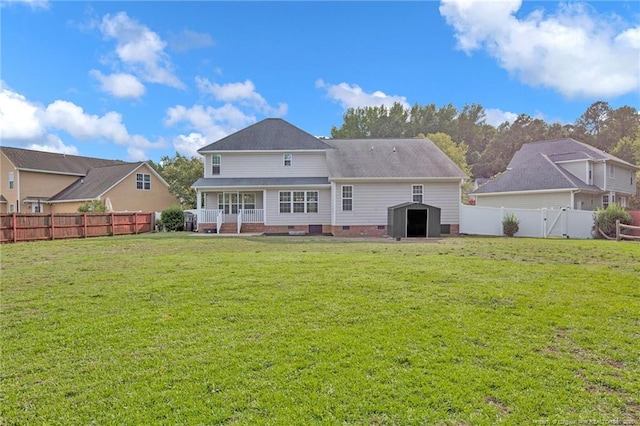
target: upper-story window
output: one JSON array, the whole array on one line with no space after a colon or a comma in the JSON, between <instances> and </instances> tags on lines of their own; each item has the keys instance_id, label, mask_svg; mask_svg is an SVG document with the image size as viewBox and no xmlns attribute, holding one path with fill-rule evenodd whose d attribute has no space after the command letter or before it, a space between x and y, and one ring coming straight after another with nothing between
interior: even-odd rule
<instances>
[{"instance_id":1,"label":"upper-story window","mask_svg":"<svg viewBox=\"0 0 640 426\"><path fill-rule=\"evenodd\" d=\"M632 171L634 170L630 171L630 185L633 185L634 183L634 171Z\"/></svg>"},{"instance_id":2,"label":"upper-story window","mask_svg":"<svg viewBox=\"0 0 640 426\"><path fill-rule=\"evenodd\" d=\"M611 164L608 165L609 171L609 177L614 178L615 176L614 166Z\"/></svg>"},{"instance_id":3,"label":"upper-story window","mask_svg":"<svg viewBox=\"0 0 640 426\"><path fill-rule=\"evenodd\" d=\"M413 202L418 203L423 203L423 192L424 188L423 185L419 184L420 185L412 185L412 198Z\"/></svg>"},{"instance_id":4,"label":"upper-story window","mask_svg":"<svg viewBox=\"0 0 640 426\"><path fill-rule=\"evenodd\" d=\"M590 185L594 184L593 183L593 164L589 163L588 166L588 178L587 183Z\"/></svg>"},{"instance_id":5,"label":"upper-story window","mask_svg":"<svg viewBox=\"0 0 640 426\"><path fill-rule=\"evenodd\" d=\"M151 189L151 185L150 174L142 173L137 173L136 176L136 188L139 190L149 190Z\"/></svg>"},{"instance_id":6,"label":"upper-story window","mask_svg":"<svg viewBox=\"0 0 640 426\"><path fill-rule=\"evenodd\" d=\"M14 189L14 173L15 172L11 171L9 172L8 173L8 179L9 189Z\"/></svg>"},{"instance_id":7,"label":"upper-story window","mask_svg":"<svg viewBox=\"0 0 640 426\"><path fill-rule=\"evenodd\" d=\"M292 154L290 153L285 153L283 156L284 167L288 167L292 166Z\"/></svg>"},{"instance_id":8,"label":"upper-story window","mask_svg":"<svg viewBox=\"0 0 640 426\"><path fill-rule=\"evenodd\" d=\"M212 155L212 175L220 175L221 165L221 155L217 154Z\"/></svg>"}]
</instances>

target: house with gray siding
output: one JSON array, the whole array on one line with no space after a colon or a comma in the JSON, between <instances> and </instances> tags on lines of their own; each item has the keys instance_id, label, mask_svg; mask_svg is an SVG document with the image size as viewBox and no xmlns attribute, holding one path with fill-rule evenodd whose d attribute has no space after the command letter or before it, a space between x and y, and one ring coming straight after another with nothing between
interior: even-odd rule
<instances>
[{"instance_id":1,"label":"house with gray siding","mask_svg":"<svg viewBox=\"0 0 640 426\"><path fill-rule=\"evenodd\" d=\"M204 156L204 176L192 185L197 194L198 231L203 232L242 232L330 234L344 236L382 236L387 234L388 208L406 202L418 202L440 208L443 233L458 233L461 184L467 177L447 156L428 139L355 139L349 140L319 139L281 119L269 118L212 143L197 151Z\"/></svg>"},{"instance_id":2,"label":"house with gray siding","mask_svg":"<svg viewBox=\"0 0 640 426\"><path fill-rule=\"evenodd\" d=\"M612 203L625 207L636 191L636 174L639 167L594 147L570 138L536 142L523 145L510 161L506 171L488 181L470 194L476 198L476 205L488 207L532 208L592 210L605 207Z\"/></svg>"}]
</instances>

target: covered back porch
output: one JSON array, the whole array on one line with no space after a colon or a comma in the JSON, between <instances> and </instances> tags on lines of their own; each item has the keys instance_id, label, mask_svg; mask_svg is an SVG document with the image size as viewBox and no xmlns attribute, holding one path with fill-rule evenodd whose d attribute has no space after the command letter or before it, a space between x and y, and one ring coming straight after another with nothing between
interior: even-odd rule
<instances>
[{"instance_id":1,"label":"covered back porch","mask_svg":"<svg viewBox=\"0 0 640 426\"><path fill-rule=\"evenodd\" d=\"M264 201L266 197L263 190L259 190L249 191L197 191L197 205L200 207L193 212L197 215L198 231L209 230L216 233L225 232L241 232L244 224L260 224L264 225L265 221Z\"/></svg>"}]
</instances>

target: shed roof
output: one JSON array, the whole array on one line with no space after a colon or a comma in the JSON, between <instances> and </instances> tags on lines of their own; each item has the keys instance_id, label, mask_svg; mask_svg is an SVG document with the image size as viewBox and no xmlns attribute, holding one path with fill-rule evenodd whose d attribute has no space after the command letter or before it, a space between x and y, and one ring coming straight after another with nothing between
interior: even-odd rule
<instances>
[{"instance_id":1,"label":"shed roof","mask_svg":"<svg viewBox=\"0 0 640 426\"><path fill-rule=\"evenodd\" d=\"M331 147L319 139L306 132L279 118L268 118L225 137L198 150L198 153L224 151L248 151L275 150L284 151L307 150L322 150L331 149Z\"/></svg>"}]
</instances>

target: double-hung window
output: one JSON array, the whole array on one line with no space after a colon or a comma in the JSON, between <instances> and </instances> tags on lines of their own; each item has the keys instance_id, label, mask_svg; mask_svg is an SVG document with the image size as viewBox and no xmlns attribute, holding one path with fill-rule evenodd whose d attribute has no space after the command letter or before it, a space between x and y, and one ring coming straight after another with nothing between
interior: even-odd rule
<instances>
[{"instance_id":1,"label":"double-hung window","mask_svg":"<svg viewBox=\"0 0 640 426\"><path fill-rule=\"evenodd\" d=\"M213 154L215 155L212 155L212 169L211 171L212 175L220 175L221 167L221 155L217 154Z\"/></svg>"},{"instance_id":2,"label":"double-hung window","mask_svg":"<svg viewBox=\"0 0 640 426\"><path fill-rule=\"evenodd\" d=\"M14 189L14 172L12 171L10 172L8 172L8 181L9 189Z\"/></svg>"},{"instance_id":3,"label":"double-hung window","mask_svg":"<svg viewBox=\"0 0 640 426\"><path fill-rule=\"evenodd\" d=\"M416 203L423 203L423 198L424 186L420 184L418 185L412 185L412 201Z\"/></svg>"},{"instance_id":4,"label":"double-hung window","mask_svg":"<svg viewBox=\"0 0 640 426\"><path fill-rule=\"evenodd\" d=\"M150 174L142 173L137 173L136 176L136 188L139 190L150 190L151 188Z\"/></svg>"},{"instance_id":5,"label":"double-hung window","mask_svg":"<svg viewBox=\"0 0 640 426\"><path fill-rule=\"evenodd\" d=\"M318 191L280 191L279 196L279 213L318 213L319 194Z\"/></svg>"},{"instance_id":6,"label":"double-hung window","mask_svg":"<svg viewBox=\"0 0 640 426\"><path fill-rule=\"evenodd\" d=\"M292 165L292 154L290 153L285 153L283 156L284 167L291 167Z\"/></svg>"},{"instance_id":7,"label":"double-hung window","mask_svg":"<svg viewBox=\"0 0 640 426\"><path fill-rule=\"evenodd\" d=\"M611 164L608 165L609 171L609 177L614 178L615 176L614 166Z\"/></svg>"},{"instance_id":8,"label":"double-hung window","mask_svg":"<svg viewBox=\"0 0 640 426\"><path fill-rule=\"evenodd\" d=\"M342 211L352 211L353 209L353 186L351 185L343 185L342 188Z\"/></svg>"},{"instance_id":9,"label":"double-hung window","mask_svg":"<svg viewBox=\"0 0 640 426\"><path fill-rule=\"evenodd\" d=\"M609 203L609 195L603 195L602 198L602 205L605 210L608 207Z\"/></svg>"}]
</instances>

